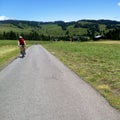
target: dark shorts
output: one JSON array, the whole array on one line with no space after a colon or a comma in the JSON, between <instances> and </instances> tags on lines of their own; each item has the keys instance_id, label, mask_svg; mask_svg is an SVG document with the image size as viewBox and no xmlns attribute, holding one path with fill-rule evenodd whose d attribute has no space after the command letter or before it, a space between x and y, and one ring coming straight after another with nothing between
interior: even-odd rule
<instances>
[{"instance_id":1,"label":"dark shorts","mask_svg":"<svg viewBox=\"0 0 120 120\"><path fill-rule=\"evenodd\" d=\"M25 44L19 44L23 47L25 47Z\"/></svg>"}]
</instances>

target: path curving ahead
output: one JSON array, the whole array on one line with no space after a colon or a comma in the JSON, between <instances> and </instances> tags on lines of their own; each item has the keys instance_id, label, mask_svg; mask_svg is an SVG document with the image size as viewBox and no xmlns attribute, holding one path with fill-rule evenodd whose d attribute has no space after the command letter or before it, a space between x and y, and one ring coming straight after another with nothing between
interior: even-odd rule
<instances>
[{"instance_id":1,"label":"path curving ahead","mask_svg":"<svg viewBox=\"0 0 120 120\"><path fill-rule=\"evenodd\" d=\"M23 58L18 58L1 71L0 72L0 120L120 120L120 112L119 112L112 108L104 98L89 85L82 80L75 74L65 66L45 49L39 45L34 45L27 49L27 55Z\"/></svg>"}]
</instances>

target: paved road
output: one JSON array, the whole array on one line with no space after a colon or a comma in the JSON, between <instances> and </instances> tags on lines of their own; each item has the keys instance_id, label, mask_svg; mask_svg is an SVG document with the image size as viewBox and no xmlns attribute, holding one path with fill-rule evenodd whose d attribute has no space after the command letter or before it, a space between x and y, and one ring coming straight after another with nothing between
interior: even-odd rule
<instances>
[{"instance_id":1,"label":"paved road","mask_svg":"<svg viewBox=\"0 0 120 120\"><path fill-rule=\"evenodd\" d=\"M25 58L18 58L15 60L8 66L0 72L0 120L120 120L120 112L113 109L103 97L92 88L66 67L58 60L39 45L34 45L27 50L27 54Z\"/></svg>"}]
</instances>

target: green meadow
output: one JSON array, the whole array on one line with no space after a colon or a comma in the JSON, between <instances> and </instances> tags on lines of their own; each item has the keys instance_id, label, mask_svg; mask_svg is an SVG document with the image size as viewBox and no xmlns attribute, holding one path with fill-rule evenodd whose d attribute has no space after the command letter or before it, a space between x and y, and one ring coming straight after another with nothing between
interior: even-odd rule
<instances>
[{"instance_id":1,"label":"green meadow","mask_svg":"<svg viewBox=\"0 0 120 120\"><path fill-rule=\"evenodd\" d=\"M111 105L120 110L120 42L113 42L109 41L107 42L54 42L43 44L44 47L48 49L51 53L58 57L61 61L71 69L84 80L87 82L98 91L108 100Z\"/></svg>"},{"instance_id":2,"label":"green meadow","mask_svg":"<svg viewBox=\"0 0 120 120\"><path fill-rule=\"evenodd\" d=\"M5 66L10 62L16 58L20 53L19 51L19 47L17 45L17 39L16 41L14 40L0 40L0 69L1 69ZM36 42L34 41L27 41L27 47L28 47Z\"/></svg>"},{"instance_id":3,"label":"green meadow","mask_svg":"<svg viewBox=\"0 0 120 120\"><path fill-rule=\"evenodd\" d=\"M1 68L5 65L6 65L12 60L16 57L19 51L18 47L17 46L17 41L12 41L4 40L0 40L0 68Z\"/></svg>"},{"instance_id":4,"label":"green meadow","mask_svg":"<svg viewBox=\"0 0 120 120\"><path fill-rule=\"evenodd\" d=\"M85 81L87 82L104 96L109 102L112 106L119 110L120 110L120 42L118 41L110 41L90 42L64 42L60 41L62 42L38 42L54 55L58 58L66 65ZM4 40L0 40L0 68L6 64L7 64L18 56L19 52L19 48L17 46L17 41ZM27 47L37 42L31 41L26 41L27 43Z\"/></svg>"}]
</instances>

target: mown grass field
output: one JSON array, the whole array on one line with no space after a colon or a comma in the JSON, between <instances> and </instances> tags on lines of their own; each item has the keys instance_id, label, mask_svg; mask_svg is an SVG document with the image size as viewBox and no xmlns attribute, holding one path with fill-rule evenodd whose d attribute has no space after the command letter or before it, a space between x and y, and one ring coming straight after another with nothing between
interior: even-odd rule
<instances>
[{"instance_id":1,"label":"mown grass field","mask_svg":"<svg viewBox=\"0 0 120 120\"><path fill-rule=\"evenodd\" d=\"M19 47L17 45L17 40L0 40L0 69L2 69L2 67L3 67L8 64L8 63L14 59L20 54L19 49ZM33 44L34 44L34 41L27 41L27 47L28 47Z\"/></svg>"},{"instance_id":2,"label":"mown grass field","mask_svg":"<svg viewBox=\"0 0 120 120\"><path fill-rule=\"evenodd\" d=\"M19 50L17 46L17 41L10 41L6 40L8 41L4 40L0 40L0 68L7 64L13 59L16 57L19 52Z\"/></svg>"},{"instance_id":3,"label":"mown grass field","mask_svg":"<svg viewBox=\"0 0 120 120\"><path fill-rule=\"evenodd\" d=\"M99 42L37 42L41 44L53 54L56 56L65 64L77 74L84 80L88 82L90 84L97 90L108 100L111 105L119 110L120 110L120 42L118 41L101 41ZM0 68L5 64L14 59L19 53L19 49L17 46L17 39L16 41L4 40L0 40ZM28 46L33 45L31 44L37 43L34 41L26 41Z\"/></svg>"},{"instance_id":4,"label":"mown grass field","mask_svg":"<svg viewBox=\"0 0 120 120\"><path fill-rule=\"evenodd\" d=\"M96 90L97 90L108 100L111 105L120 110L120 42L110 41L106 41L108 42L82 42L84 43L76 42L52 42L47 44L43 44L43 46L49 50L53 54L56 56L62 61L71 69L76 73L83 79L93 86Z\"/></svg>"}]
</instances>

